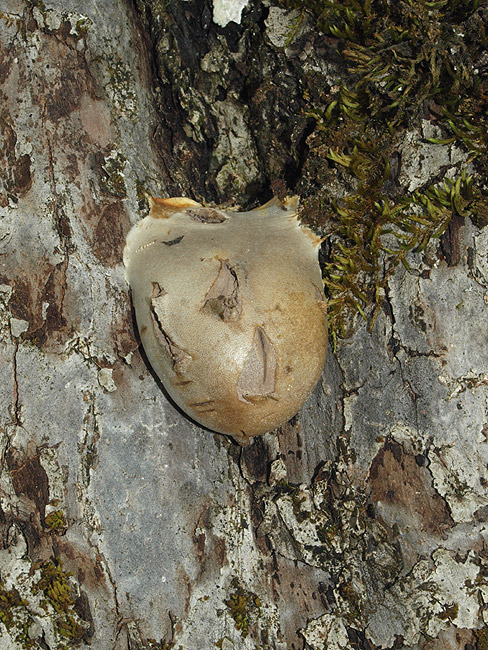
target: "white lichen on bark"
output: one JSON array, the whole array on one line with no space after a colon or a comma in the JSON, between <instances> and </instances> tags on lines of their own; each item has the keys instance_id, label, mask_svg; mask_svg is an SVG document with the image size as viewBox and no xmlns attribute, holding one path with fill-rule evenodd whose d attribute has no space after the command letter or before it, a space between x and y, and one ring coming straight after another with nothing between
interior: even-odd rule
<instances>
[{"instance_id":1,"label":"white lichen on bark","mask_svg":"<svg viewBox=\"0 0 488 650\"><path fill-rule=\"evenodd\" d=\"M213 0L213 21L222 27L224 27L230 22L240 23L242 11L248 4L249 0Z\"/></svg>"}]
</instances>

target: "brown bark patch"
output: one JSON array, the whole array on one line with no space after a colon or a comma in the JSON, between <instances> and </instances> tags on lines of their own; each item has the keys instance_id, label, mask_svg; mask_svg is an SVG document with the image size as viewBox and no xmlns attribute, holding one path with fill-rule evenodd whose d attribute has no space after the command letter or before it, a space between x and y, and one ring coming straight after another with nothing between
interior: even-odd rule
<instances>
[{"instance_id":1,"label":"brown bark patch","mask_svg":"<svg viewBox=\"0 0 488 650\"><path fill-rule=\"evenodd\" d=\"M13 487L15 492L18 497L25 496L36 505L36 509L40 514L42 524L45 516L45 507L49 500L49 484L47 475L39 460L39 456L35 455L29 458L21 457L14 452L10 452L6 457L7 463L10 473Z\"/></svg>"},{"instance_id":2,"label":"brown bark patch","mask_svg":"<svg viewBox=\"0 0 488 650\"><path fill-rule=\"evenodd\" d=\"M66 289L66 262L62 262L61 264L56 266L48 278L42 294L42 308L44 304L49 303L45 313L45 320L43 325L37 333L36 338L39 344L43 344L50 340L54 334L63 332L66 333L68 323L63 313L63 308L64 296Z\"/></svg>"},{"instance_id":3,"label":"brown bark patch","mask_svg":"<svg viewBox=\"0 0 488 650\"><path fill-rule=\"evenodd\" d=\"M42 347L47 341L54 343L66 339L70 332L70 325L64 314L64 296L66 289L66 260L55 266L37 263L33 259L31 268L24 267L21 271L22 260L20 260L17 275L12 278L5 276L0 276L0 281L13 286L13 293L9 305L12 315L16 318L27 321L29 325L25 337Z\"/></svg>"},{"instance_id":4,"label":"brown bark patch","mask_svg":"<svg viewBox=\"0 0 488 650\"><path fill-rule=\"evenodd\" d=\"M423 646L423 650L473 650L477 647L481 647L476 645L476 640L472 630L457 627L453 625L446 630L441 631L437 638L429 641Z\"/></svg>"},{"instance_id":5,"label":"brown bark patch","mask_svg":"<svg viewBox=\"0 0 488 650\"><path fill-rule=\"evenodd\" d=\"M116 304L118 313L115 316L111 325L111 339L114 343L114 347L120 357L125 359L130 353L135 351L139 347L139 343L136 337L132 318L132 314L128 294L121 294L118 298Z\"/></svg>"},{"instance_id":6,"label":"brown bark patch","mask_svg":"<svg viewBox=\"0 0 488 650\"><path fill-rule=\"evenodd\" d=\"M378 453L371 465L368 481L371 491L372 497L375 502L380 502L396 516L401 524L409 520L421 530L434 535L444 536L445 530L453 526L453 522L445 502L433 488L431 475L428 469L419 461L419 457L406 453L398 443L388 442Z\"/></svg>"},{"instance_id":7,"label":"brown bark patch","mask_svg":"<svg viewBox=\"0 0 488 650\"><path fill-rule=\"evenodd\" d=\"M83 127L90 141L100 147L106 147L109 145L112 133L111 130L111 122L110 113L104 102L94 99L86 92L82 94L80 101L80 119Z\"/></svg>"},{"instance_id":8,"label":"brown bark patch","mask_svg":"<svg viewBox=\"0 0 488 650\"><path fill-rule=\"evenodd\" d=\"M14 290L9 305L12 315L16 318L27 321L29 325L25 336L39 345L43 345L46 341L55 335L58 340L61 334L63 339L68 333L69 325L63 313L63 304L66 287L66 262L64 261L55 266L45 263L41 263L37 260L32 260L29 265L22 266L26 260L19 259L15 277L0 276L0 282L11 285Z\"/></svg>"},{"instance_id":9,"label":"brown bark patch","mask_svg":"<svg viewBox=\"0 0 488 650\"><path fill-rule=\"evenodd\" d=\"M4 47L2 47L2 43L0 43L0 84L4 83L9 75L13 57L9 55L8 50Z\"/></svg>"},{"instance_id":10,"label":"brown bark patch","mask_svg":"<svg viewBox=\"0 0 488 650\"><path fill-rule=\"evenodd\" d=\"M0 283L10 285L12 286L13 290L12 296L9 303L10 313L16 318L24 320L28 320L28 317L31 312L30 308L29 308L32 302L32 287L31 283L27 277L15 277L11 278L6 275L0 275Z\"/></svg>"},{"instance_id":11,"label":"brown bark patch","mask_svg":"<svg viewBox=\"0 0 488 650\"><path fill-rule=\"evenodd\" d=\"M70 62L70 65L74 65L74 70L64 65L60 66L59 76L51 87L47 87L46 104L46 108L49 119L54 123L70 115L80 105L81 95L85 88L84 75L80 73L79 60L72 61L70 57L66 57L65 48L59 50L62 59L65 63ZM53 58L56 56L53 52Z\"/></svg>"},{"instance_id":12,"label":"brown bark patch","mask_svg":"<svg viewBox=\"0 0 488 650\"><path fill-rule=\"evenodd\" d=\"M125 244L125 233L129 230L130 226L128 215L119 202L115 202L107 204L103 207L94 232L93 249L95 254L100 261L108 266L113 267L122 260L123 248Z\"/></svg>"},{"instance_id":13,"label":"brown bark patch","mask_svg":"<svg viewBox=\"0 0 488 650\"><path fill-rule=\"evenodd\" d=\"M443 255L449 267L457 266L461 259L461 250L462 246L461 237L461 230L464 223L464 217L453 213L446 230L440 239L441 249Z\"/></svg>"},{"instance_id":14,"label":"brown bark patch","mask_svg":"<svg viewBox=\"0 0 488 650\"><path fill-rule=\"evenodd\" d=\"M70 23L64 23L56 32L44 33L40 43L40 54L45 64L38 66L37 83L31 87L33 99L45 112L48 121L55 125L57 141L63 134L63 127L69 122L68 118L81 106L81 100L83 93L87 92L94 96L93 83L84 54L74 47L75 39L69 35ZM82 139L83 131L78 130L77 139ZM70 146L67 150L71 149L74 141L70 141ZM33 31L38 31L36 26Z\"/></svg>"},{"instance_id":15,"label":"brown bark patch","mask_svg":"<svg viewBox=\"0 0 488 650\"><path fill-rule=\"evenodd\" d=\"M324 608L330 610L330 603L327 597L327 588L326 581L328 577L325 571L313 570L306 566L278 554L273 554L275 567L269 561L268 568L274 601L279 608L281 616L280 624L283 637L286 641L286 647L290 650L301 650L304 646L299 630L305 628L308 621L318 617L324 613Z\"/></svg>"},{"instance_id":16,"label":"brown bark patch","mask_svg":"<svg viewBox=\"0 0 488 650\"><path fill-rule=\"evenodd\" d=\"M9 115L4 112L0 117L0 169L3 182L7 191L14 196L23 196L32 187L31 160L29 154L23 154L18 157L14 154L17 141L17 135Z\"/></svg>"},{"instance_id":17,"label":"brown bark patch","mask_svg":"<svg viewBox=\"0 0 488 650\"><path fill-rule=\"evenodd\" d=\"M81 591L79 596L76 600L73 607L74 610L83 621L88 622L89 626L84 635L84 640L88 641L94 636L95 630L93 618L90 610L88 597L85 592Z\"/></svg>"},{"instance_id":18,"label":"brown bark patch","mask_svg":"<svg viewBox=\"0 0 488 650\"><path fill-rule=\"evenodd\" d=\"M24 154L17 159L13 168L13 173L14 181L12 189L16 194L23 195L28 191L32 185L31 166L31 160L29 154Z\"/></svg>"},{"instance_id":19,"label":"brown bark patch","mask_svg":"<svg viewBox=\"0 0 488 650\"><path fill-rule=\"evenodd\" d=\"M306 454L306 446L303 445L302 428L298 417L294 416L292 419L279 427L277 435L278 435L279 446L282 453L282 457L286 465L287 479L291 484L297 484L307 481L314 471L314 467L307 467L307 461L304 457L304 451Z\"/></svg>"},{"instance_id":20,"label":"brown bark patch","mask_svg":"<svg viewBox=\"0 0 488 650\"><path fill-rule=\"evenodd\" d=\"M241 456L241 469L245 474L246 480L254 482L264 482L267 480L270 460L268 450L261 437L256 437L253 444L242 449Z\"/></svg>"},{"instance_id":21,"label":"brown bark patch","mask_svg":"<svg viewBox=\"0 0 488 650\"><path fill-rule=\"evenodd\" d=\"M57 537L56 541L57 551L57 555L62 559L64 567L75 575L79 584L86 586L88 590L97 589L101 587L106 590L107 586L106 577L101 562L101 558L94 559L71 543L67 538Z\"/></svg>"}]
</instances>

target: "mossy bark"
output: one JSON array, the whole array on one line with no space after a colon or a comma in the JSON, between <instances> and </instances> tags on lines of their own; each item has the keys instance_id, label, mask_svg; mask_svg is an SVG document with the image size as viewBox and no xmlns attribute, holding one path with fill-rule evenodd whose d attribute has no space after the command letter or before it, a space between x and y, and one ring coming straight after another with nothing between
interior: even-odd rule
<instances>
[{"instance_id":1,"label":"mossy bark","mask_svg":"<svg viewBox=\"0 0 488 650\"><path fill-rule=\"evenodd\" d=\"M102 0L89 4L71 0L7 0L0 12L0 581L0 637L2 648L204 649L451 649L482 648L486 640L488 463L488 353L487 349L488 239L482 214L487 199L482 136L448 138L448 125L429 96L406 111L392 136L362 116L368 101L385 101L378 88L358 88L357 69L352 75L344 35L327 32L327 16L317 17L317 3L271 4L255 0L244 10L240 24L216 25L210 1ZM244 450L224 437L198 428L167 402L140 348L121 260L126 231L146 213L145 191L157 196L183 195L212 204L250 206L297 191L305 200L305 217L326 239L322 259L325 270L347 268L336 283L350 282L355 264L363 297L344 298L352 337L337 337L318 386L302 411L280 430L257 438ZM444 175L451 178L431 215L447 217L443 236L406 250L402 266L391 264L402 227L415 221L398 218L374 251L366 227L378 208L413 206L412 216L428 221L422 207ZM459 1L447 17L482 37L487 8L469 12ZM468 48L463 61L485 86L486 64ZM478 116L478 95L465 96L464 109ZM353 242L360 257L340 262L337 250L351 251ZM410 56L403 42L394 57ZM330 299L338 299L328 275Z\"/></svg>"}]
</instances>

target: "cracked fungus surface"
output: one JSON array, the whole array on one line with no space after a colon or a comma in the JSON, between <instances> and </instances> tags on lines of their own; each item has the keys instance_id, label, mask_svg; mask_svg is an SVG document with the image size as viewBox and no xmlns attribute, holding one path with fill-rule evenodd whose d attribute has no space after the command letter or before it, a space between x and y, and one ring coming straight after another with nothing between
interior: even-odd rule
<instances>
[{"instance_id":1,"label":"cracked fungus surface","mask_svg":"<svg viewBox=\"0 0 488 650\"><path fill-rule=\"evenodd\" d=\"M297 198L281 202L276 199L250 212L229 212L205 207L188 199L151 199L151 214L133 227L128 236L124 256L127 279L130 285L141 339L149 361L172 399L192 418L211 430L231 435L243 445L250 437L272 430L292 417L301 407L315 386L325 361L327 332L322 278L317 258L320 239L299 224L296 214Z\"/></svg>"}]
</instances>

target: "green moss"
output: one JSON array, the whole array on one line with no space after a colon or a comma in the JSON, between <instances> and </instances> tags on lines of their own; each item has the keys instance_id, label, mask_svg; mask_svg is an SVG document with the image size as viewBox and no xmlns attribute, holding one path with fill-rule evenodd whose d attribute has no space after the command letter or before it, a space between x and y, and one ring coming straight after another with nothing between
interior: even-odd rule
<instances>
[{"instance_id":1,"label":"green moss","mask_svg":"<svg viewBox=\"0 0 488 650\"><path fill-rule=\"evenodd\" d=\"M40 572L40 578L33 588L34 593L43 592L44 598L40 605L49 612L49 606L53 608L57 615L54 619L54 628L59 637L69 641L71 645L79 643L85 635L85 629L75 611L75 596L69 580L72 574L64 570L60 560L55 559L35 566Z\"/></svg>"},{"instance_id":2,"label":"green moss","mask_svg":"<svg viewBox=\"0 0 488 650\"><path fill-rule=\"evenodd\" d=\"M15 588L8 590L5 587L0 581L0 621L6 626L8 630L14 625L13 608L22 606L24 602Z\"/></svg>"},{"instance_id":3,"label":"green moss","mask_svg":"<svg viewBox=\"0 0 488 650\"><path fill-rule=\"evenodd\" d=\"M137 178L136 185L136 193L138 202L138 206L140 211L148 211L148 201L147 196L148 194L144 182Z\"/></svg>"},{"instance_id":4,"label":"green moss","mask_svg":"<svg viewBox=\"0 0 488 650\"><path fill-rule=\"evenodd\" d=\"M459 27L471 18L478 7L478 0L400 0L394 3L387 0L284 0L283 4L310 11L315 16L318 28L339 41L339 49L348 64L354 82L352 112L345 111L349 117L360 114L366 116L364 108L369 107L368 120L384 119L390 128L410 123L412 107L421 108L422 101L436 97L451 105L459 100L459 96L476 86L472 72L477 53L487 43L483 22L471 24L465 34ZM344 103L334 100L335 105L328 108L330 115L344 114Z\"/></svg>"},{"instance_id":5,"label":"green moss","mask_svg":"<svg viewBox=\"0 0 488 650\"><path fill-rule=\"evenodd\" d=\"M328 524L317 528L317 537L322 543L326 545L330 544L331 540L332 540L340 534L337 524L333 523Z\"/></svg>"},{"instance_id":6,"label":"green moss","mask_svg":"<svg viewBox=\"0 0 488 650\"><path fill-rule=\"evenodd\" d=\"M78 20L76 24L76 33L81 37L85 36L88 32L92 22L89 18L85 17L83 17Z\"/></svg>"},{"instance_id":7,"label":"green moss","mask_svg":"<svg viewBox=\"0 0 488 650\"><path fill-rule=\"evenodd\" d=\"M305 496L301 496L298 489L295 489L291 494L292 499L293 511L296 519L299 524L310 518L310 512L307 510L302 510L301 506L305 500Z\"/></svg>"},{"instance_id":8,"label":"green moss","mask_svg":"<svg viewBox=\"0 0 488 650\"><path fill-rule=\"evenodd\" d=\"M301 523L310 517L310 511L301 509L306 497L300 493L300 489L299 486L291 484L286 481L280 481L277 487L280 493L286 494L290 495L294 514L298 523Z\"/></svg>"},{"instance_id":9,"label":"green moss","mask_svg":"<svg viewBox=\"0 0 488 650\"><path fill-rule=\"evenodd\" d=\"M243 638L247 637L249 629L250 616L255 614L260 611L261 605L259 597L255 594L249 591L245 590L235 577L232 583L234 591L225 602L230 615L233 619L237 630L239 630Z\"/></svg>"},{"instance_id":10,"label":"green moss","mask_svg":"<svg viewBox=\"0 0 488 650\"><path fill-rule=\"evenodd\" d=\"M84 638L85 630L82 625L79 624L71 614L67 614L67 615L55 623L55 628L59 635L64 638L73 642L80 641Z\"/></svg>"},{"instance_id":11,"label":"green moss","mask_svg":"<svg viewBox=\"0 0 488 650\"><path fill-rule=\"evenodd\" d=\"M29 629L33 621L28 609L28 603L20 595L18 591L14 588L7 590L2 582L0 582L0 622L3 623L13 639L24 649L29 650L35 647L35 642L29 637Z\"/></svg>"},{"instance_id":12,"label":"green moss","mask_svg":"<svg viewBox=\"0 0 488 650\"><path fill-rule=\"evenodd\" d=\"M28 0L29 4L33 7L34 7L38 8L41 12L45 13L47 10L45 5L43 1L41 0Z\"/></svg>"},{"instance_id":13,"label":"green moss","mask_svg":"<svg viewBox=\"0 0 488 650\"><path fill-rule=\"evenodd\" d=\"M319 29L335 39L340 54L347 63L348 70L332 89L318 90L314 79L304 79L307 116L315 121L315 130L309 138L309 158L303 172L308 175L307 196L302 204L303 220L327 237L329 244L324 271L326 291L329 299L329 323L333 341L351 334L355 315L360 313L372 326L383 301L389 276L399 262L408 265L409 252L422 252L430 241L442 235L454 214L469 216L480 228L488 223L488 198L481 188L488 169L488 75L481 65L477 67L488 42L486 31L488 10L477 11L478 0L400 0L394 3L387 0L282 0L280 4L312 13ZM425 118L435 123L444 131L444 136L428 140L440 146L454 143L466 150L467 159L475 167L471 177L464 171L452 180L427 185L410 195L402 194L390 169L399 146L399 134L406 129L420 133ZM338 185L341 198L330 198L330 187Z\"/></svg>"},{"instance_id":14,"label":"green moss","mask_svg":"<svg viewBox=\"0 0 488 650\"><path fill-rule=\"evenodd\" d=\"M472 178L463 174L454 181L447 179L440 185L432 185L408 195L401 195L392 200L371 185L364 186L360 183L358 190L332 205L335 212L331 218L335 240L332 244L329 261L325 265L325 285L330 297L328 305L331 331L334 338L347 336L350 332L352 312L357 311L366 319L366 308L375 305L369 316L371 328L381 306L389 277L399 262L408 268L408 253L413 252L422 253L432 239L439 238L445 231L454 213L463 216L471 214Z\"/></svg>"},{"instance_id":15,"label":"green moss","mask_svg":"<svg viewBox=\"0 0 488 650\"><path fill-rule=\"evenodd\" d=\"M66 530L67 526L64 514L62 510L57 510L48 514L45 519L45 526L54 531L60 532Z\"/></svg>"},{"instance_id":16,"label":"green moss","mask_svg":"<svg viewBox=\"0 0 488 650\"><path fill-rule=\"evenodd\" d=\"M34 587L35 592L42 591L45 596L45 602L50 604L54 608L56 612L65 612L72 608L74 601L71 586L68 579L73 575L63 570L61 561L55 560L40 564L35 567L41 571L41 577Z\"/></svg>"},{"instance_id":17,"label":"green moss","mask_svg":"<svg viewBox=\"0 0 488 650\"><path fill-rule=\"evenodd\" d=\"M147 646L148 650L170 650L174 648L174 643L161 640L160 642L155 641L157 640L152 639L148 639L147 642Z\"/></svg>"},{"instance_id":18,"label":"green moss","mask_svg":"<svg viewBox=\"0 0 488 650\"><path fill-rule=\"evenodd\" d=\"M2 20L6 23L7 27L11 27L15 25L16 25L19 30L23 25L22 20L15 15L15 16L11 14L0 11L0 20Z\"/></svg>"}]
</instances>

